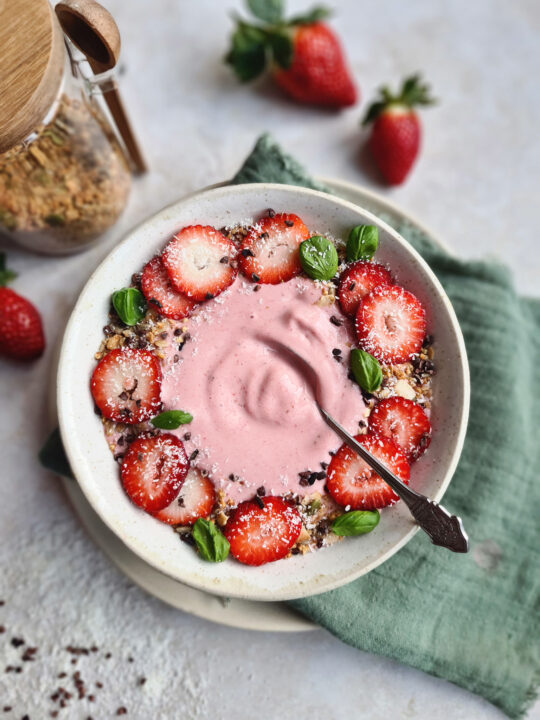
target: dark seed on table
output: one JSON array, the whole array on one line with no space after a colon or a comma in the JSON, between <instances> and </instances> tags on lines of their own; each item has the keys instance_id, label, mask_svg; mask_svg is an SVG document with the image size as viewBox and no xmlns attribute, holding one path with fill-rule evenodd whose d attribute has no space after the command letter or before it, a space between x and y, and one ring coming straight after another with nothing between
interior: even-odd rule
<instances>
[{"instance_id":1,"label":"dark seed on table","mask_svg":"<svg viewBox=\"0 0 540 720\"><path fill-rule=\"evenodd\" d=\"M267 213L267 215L271 218L275 217L275 212L272 208L268 208Z\"/></svg>"},{"instance_id":2,"label":"dark seed on table","mask_svg":"<svg viewBox=\"0 0 540 720\"><path fill-rule=\"evenodd\" d=\"M353 291L356 286L356 284L357 283L354 282L350 283L347 289L350 291Z\"/></svg>"},{"instance_id":3,"label":"dark seed on table","mask_svg":"<svg viewBox=\"0 0 540 720\"><path fill-rule=\"evenodd\" d=\"M146 682L146 678L144 677L140 677L137 684L140 686L144 685Z\"/></svg>"},{"instance_id":4,"label":"dark seed on table","mask_svg":"<svg viewBox=\"0 0 540 720\"><path fill-rule=\"evenodd\" d=\"M241 255L245 258L250 257L254 257L254 254L251 249L247 248L243 248L241 251Z\"/></svg>"},{"instance_id":5,"label":"dark seed on table","mask_svg":"<svg viewBox=\"0 0 540 720\"><path fill-rule=\"evenodd\" d=\"M16 648L20 646L25 644L25 640L19 637L13 637L11 640L11 645Z\"/></svg>"},{"instance_id":6,"label":"dark seed on table","mask_svg":"<svg viewBox=\"0 0 540 720\"><path fill-rule=\"evenodd\" d=\"M251 277L253 281L254 282L258 282L260 281L260 277L255 273L252 273Z\"/></svg>"},{"instance_id":7,"label":"dark seed on table","mask_svg":"<svg viewBox=\"0 0 540 720\"><path fill-rule=\"evenodd\" d=\"M284 222L287 227L292 227L294 226L294 222L289 220L285 220Z\"/></svg>"},{"instance_id":8,"label":"dark seed on table","mask_svg":"<svg viewBox=\"0 0 540 720\"><path fill-rule=\"evenodd\" d=\"M7 705L3 707L3 712L10 712L12 709L12 707Z\"/></svg>"},{"instance_id":9,"label":"dark seed on table","mask_svg":"<svg viewBox=\"0 0 540 720\"><path fill-rule=\"evenodd\" d=\"M258 495L255 495L254 499L256 503L260 509L264 509L265 506L263 501L261 497L257 494Z\"/></svg>"},{"instance_id":10,"label":"dark seed on table","mask_svg":"<svg viewBox=\"0 0 540 720\"><path fill-rule=\"evenodd\" d=\"M191 454L189 457L190 462L194 460L196 460L195 459L199 453L199 449L195 449Z\"/></svg>"},{"instance_id":11,"label":"dark seed on table","mask_svg":"<svg viewBox=\"0 0 540 720\"><path fill-rule=\"evenodd\" d=\"M123 706L122 706L117 709L116 714L118 716L127 714L127 709Z\"/></svg>"},{"instance_id":12,"label":"dark seed on table","mask_svg":"<svg viewBox=\"0 0 540 720\"><path fill-rule=\"evenodd\" d=\"M221 264L228 264L229 260L228 256L225 256L221 258L220 261Z\"/></svg>"},{"instance_id":13,"label":"dark seed on table","mask_svg":"<svg viewBox=\"0 0 540 720\"><path fill-rule=\"evenodd\" d=\"M258 487L256 491L257 495L261 496L265 496L266 495L266 491L264 485L263 487L262 485Z\"/></svg>"},{"instance_id":14,"label":"dark seed on table","mask_svg":"<svg viewBox=\"0 0 540 720\"><path fill-rule=\"evenodd\" d=\"M330 322L335 325L337 326L341 326L343 324L343 320L338 317L334 315L333 314L330 318Z\"/></svg>"}]
</instances>

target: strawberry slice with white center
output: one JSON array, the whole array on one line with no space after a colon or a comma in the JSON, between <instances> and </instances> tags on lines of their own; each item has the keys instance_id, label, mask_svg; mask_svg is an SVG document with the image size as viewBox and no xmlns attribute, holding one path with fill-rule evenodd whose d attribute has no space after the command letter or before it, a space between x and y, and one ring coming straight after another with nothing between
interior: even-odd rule
<instances>
[{"instance_id":1,"label":"strawberry slice with white center","mask_svg":"<svg viewBox=\"0 0 540 720\"><path fill-rule=\"evenodd\" d=\"M302 271L299 255L299 245L311 236L305 224L296 214L276 214L272 217L265 217L253 226L243 240L238 259L239 265L244 275L253 281L268 284L276 284L287 281Z\"/></svg>"},{"instance_id":2,"label":"strawberry slice with white center","mask_svg":"<svg viewBox=\"0 0 540 720\"><path fill-rule=\"evenodd\" d=\"M351 449L347 445L343 444L332 458L327 470L327 487L330 494L337 503L345 507L349 505L352 510L370 510L379 509L394 503L399 499L392 489ZM404 482L408 485L410 471L409 464L404 453L391 439L370 432L365 435L359 435L354 438Z\"/></svg>"},{"instance_id":3,"label":"strawberry slice with white center","mask_svg":"<svg viewBox=\"0 0 540 720\"><path fill-rule=\"evenodd\" d=\"M144 266L141 279L141 289L147 301L159 314L170 319L179 320L189 315L196 303L185 295L177 291L172 284L160 257L155 257Z\"/></svg>"},{"instance_id":4,"label":"strawberry slice with white center","mask_svg":"<svg viewBox=\"0 0 540 720\"><path fill-rule=\"evenodd\" d=\"M224 534L230 545L231 554L240 562L249 565L257 566L278 560L286 556L297 540L302 528L301 518L296 509L282 498L277 496L264 496L252 501L246 501L239 504L230 517L224 529Z\"/></svg>"},{"instance_id":5,"label":"strawberry slice with white center","mask_svg":"<svg viewBox=\"0 0 540 720\"><path fill-rule=\"evenodd\" d=\"M381 400L376 406L369 416L369 428L379 434L392 439L403 451L411 463L423 454L429 445L432 431L430 422L422 407L414 401L400 397L392 397Z\"/></svg>"},{"instance_id":6,"label":"strawberry slice with white center","mask_svg":"<svg viewBox=\"0 0 540 720\"><path fill-rule=\"evenodd\" d=\"M172 284L178 291L197 303L215 297L232 284L236 276L236 268L232 265L236 252L234 244L220 232L211 226L196 225L185 227L175 234L164 249L161 257Z\"/></svg>"},{"instance_id":7,"label":"strawberry slice with white center","mask_svg":"<svg viewBox=\"0 0 540 720\"><path fill-rule=\"evenodd\" d=\"M217 499L213 483L208 477L203 476L197 468L190 468L179 494L167 507L155 514L156 519L171 525L192 525L200 517L206 518L211 512Z\"/></svg>"},{"instance_id":8,"label":"strawberry slice with white center","mask_svg":"<svg viewBox=\"0 0 540 720\"><path fill-rule=\"evenodd\" d=\"M377 263L365 261L357 261L351 265L341 274L337 293L341 308L348 315L353 316L356 314L360 300L372 290L380 285L387 285L392 283L392 279L389 271L383 266Z\"/></svg>"},{"instance_id":9,"label":"strawberry slice with white center","mask_svg":"<svg viewBox=\"0 0 540 720\"><path fill-rule=\"evenodd\" d=\"M167 433L156 436L147 437L143 436L132 442L123 458L121 466L121 478L124 489L132 501L147 512L153 514L167 507L178 495L181 489L189 468L189 462L182 442L174 435Z\"/></svg>"},{"instance_id":10,"label":"strawberry slice with white center","mask_svg":"<svg viewBox=\"0 0 540 720\"><path fill-rule=\"evenodd\" d=\"M100 360L92 375L90 385L94 400L103 417L118 422L130 424L137 424L149 419L157 413L162 405L160 396L162 376L159 359L147 350L126 349L120 348L111 351Z\"/></svg>"},{"instance_id":11,"label":"strawberry slice with white center","mask_svg":"<svg viewBox=\"0 0 540 720\"><path fill-rule=\"evenodd\" d=\"M380 361L389 364L396 364L406 362L421 349L426 331L425 311L417 298L410 292L396 285L384 285L374 289L361 300L357 312L355 326L358 339L361 347Z\"/></svg>"}]
</instances>

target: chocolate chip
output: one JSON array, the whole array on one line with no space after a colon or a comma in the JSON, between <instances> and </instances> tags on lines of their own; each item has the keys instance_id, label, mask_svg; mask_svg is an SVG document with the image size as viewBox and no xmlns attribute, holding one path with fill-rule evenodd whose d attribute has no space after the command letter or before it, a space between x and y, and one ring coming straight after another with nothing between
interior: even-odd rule
<instances>
[{"instance_id":1,"label":"chocolate chip","mask_svg":"<svg viewBox=\"0 0 540 720\"><path fill-rule=\"evenodd\" d=\"M323 469L326 470L328 466L328 463L324 462L321 462L320 464Z\"/></svg>"},{"instance_id":2,"label":"chocolate chip","mask_svg":"<svg viewBox=\"0 0 540 720\"><path fill-rule=\"evenodd\" d=\"M257 495L261 496L265 496L266 495L266 491L264 485L263 487L262 485L258 487L256 491Z\"/></svg>"},{"instance_id":3,"label":"chocolate chip","mask_svg":"<svg viewBox=\"0 0 540 720\"><path fill-rule=\"evenodd\" d=\"M220 261L221 264L228 264L229 260L228 256L225 256L221 258Z\"/></svg>"},{"instance_id":4,"label":"chocolate chip","mask_svg":"<svg viewBox=\"0 0 540 720\"><path fill-rule=\"evenodd\" d=\"M176 353L173 357L173 363L178 363L179 361L179 355L177 354Z\"/></svg>"},{"instance_id":5,"label":"chocolate chip","mask_svg":"<svg viewBox=\"0 0 540 720\"><path fill-rule=\"evenodd\" d=\"M245 258L250 257L254 257L254 253L248 248L243 248L241 251L241 255Z\"/></svg>"},{"instance_id":6,"label":"chocolate chip","mask_svg":"<svg viewBox=\"0 0 540 720\"><path fill-rule=\"evenodd\" d=\"M155 297L151 297L149 300L150 303L161 309L163 307L161 302L156 298Z\"/></svg>"},{"instance_id":7,"label":"chocolate chip","mask_svg":"<svg viewBox=\"0 0 540 720\"><path fill-rule=\"evenodd\" d=\"M298 547L293 547L291 551L292 556L293 555L297 555L300 554L300 551Z\"/></svg>"},{"instance_id":8,"label":"chocolate chip","mask_svg":"<svg viewBox=\"0 0 540 720\"><path fill-rule=\"evenodd\" d=\"M355 289L356 285L356 284L354 281L350 283L347 289L350 291L353 291Z\"/></svg>"},{"instance_id":9,"label":"chocolate chip","mask_svg":"<svg viewBox=\"0 0 540 720\"><path fill-rule=\"evenodd\" d=\"M133 285L139 285L141 281L142 277L142 273L134 273L131 278L131 281Z\"/></svg>"},{"instance_id":10,"label":"chocolate chip","mask_svg":"<svg viewBox=\"0 0 540 720\"><path fill-rule=\"evenodd\" d=\"M260 277L255 273L252 273L251 276L252 280L257 283L258 282L260 281Z\"/></svg>"},{"instance_id":11,"label":"chocolate chip","mask_svg":"<svg viewBox=\"0 0 540 720\"><path fill-rule=\"evenodd\" d=\"M262 287L258 284L257 283L254 287L254 292L256 292L260 290L261 288Z\"/></svg>"},{"instance_id":12,"label":"chocolate chip","mask_svg":"<svg viewBox=\"0 0 540 720\"><path fill-rule=\"evenodd\" d=\"M257 494L256 494L254 498L254 500L260 509L264 509L265 506L263 501L261 497Z\"/></svg>"},{"instance_id":13,"label":"chocolate chip","mask_svg":"<svg viewBox=\"0 0 540 720\"><path fill-rule=\"evenodd\" d=\"M183 439L187 441L189 441L191 438L191 432L187 432L183 435Z\"/></svg>"},{"instance_id":14,"label":"chocolate chip","mask_svg":"<svg viewBox=\"0 0 540 720\"><path fill-rule=\"evenodd\" d=\"M276 213L275 212L272 208L268 208L267 213L268 217L272 218L275 217Z\"/></svg>"},{"instance_id":15,"label":"chocolate chip","mask_svg":"<svg viewBox=\"0 0 540 720\"><path fill-rule=\"evenodd\" d=\"M189 462L194 461L199 453L199 449L195 449L191 454L189 457Z\"/></svg>"},{"instance_id":16,"label":"chocolate chip","mask_svg":"<svg viewBox=\"0 0 540 720\"><path fill-rule=\"evenodd\" d=\"M340 363L342 362L343 358L339 355L333 355L334 360Z\"/></svg>"},{"instance_id":17,"label":"chocolate chip","mask_svg":"<svg viewBox=\"0 0 540 720\"><path fill-rule=\"evenodd\" d=\"M214 295L208 292L207 292L205 296L206 301L207 300L210 300L214 298Z\"/></svg>"},{"instance_id":18,"label":"chocolate chip","mask_svg":"<svg viewBox=\"0 0 540 720\"><path fill-rule=\"evenodd\" d=\"M269 238L269 233L267 232L262 232L259 236L259 238L264 240Z\"/></svg>"},{"instance_id":19,"label":"chocolate chip","mask_svg":"<svg viewBox=\"0 0 540 720\"><path fill-rule=\"evenodd\" d=\"M184 498L179 496L177 499L177 505L180 507L184 507L185 505Z\"/></svg>"},{"instance_id":20,"label":"chocolate chip","mask_svg":"<svg viewBox=\"0 0 540 720\"><path fill-rule=\"evenodd\" d=\"M335 356L337 356L341 355L342 352L341 349L337 348L333 348L332 350L332 354Z\"/></svg>"},{"instance_id":21,"label":"chocolate chip","mask_svg":"<svg viewBox=\"0 0 540 720\"><path fill-rule=\"evenodd\" d=\"M173 335L177 337L183 334L183 330L182 329L177 327L174 331Z\"/></svg>"},{"instance_id":22,"label":"chocolate chip","mask_svg":"<svg viewBox=\"0 0 540 720\"><path fill-rule=\"evenodd\" d=\"M294 225L294 221L289 220L285 220L284 223L287 227L293 227Z\"/></svg>"},{"instance_id":23,"label":"chocolate chip","mask_svg":"<svg viewBox=\"0 0 540 720\"><path fill-rule=\"evenodd\" d=\"M337 326L341 326L343 324L343 320L334 315L333 314L330 318L330 322L335 325Z\"/></svg>"}]
</instances>

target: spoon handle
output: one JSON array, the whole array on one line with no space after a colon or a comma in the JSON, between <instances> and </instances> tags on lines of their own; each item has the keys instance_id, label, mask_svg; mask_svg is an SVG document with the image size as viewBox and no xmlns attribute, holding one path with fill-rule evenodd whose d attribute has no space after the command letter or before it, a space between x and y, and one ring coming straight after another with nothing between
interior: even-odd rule
<instances>
[{"instance_id":1,"label":"spoon handle","mask_svg":"<svg viewBox=\"0 0 540 720\"><path fill-rule=\"evenodd\" d=\"M410 488L406 485L373 455L368 451L323 409L319 405L319 410L325 421L342 439L345 443L361 457L399 496L407 506L417 523L429 536L433 544L446 548L454 552L464 553L468 552L469 546L468 537L464 529L460 518L451 514L442 506Z\"/></svg>"}]
</instances>

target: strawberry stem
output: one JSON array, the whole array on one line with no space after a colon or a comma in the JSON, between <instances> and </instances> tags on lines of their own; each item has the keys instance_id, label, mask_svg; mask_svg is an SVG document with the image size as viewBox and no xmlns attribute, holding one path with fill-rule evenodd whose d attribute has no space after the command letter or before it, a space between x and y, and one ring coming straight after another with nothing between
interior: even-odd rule
<instances>
[{"instance_id":1,"label":"strawberry stem","mask_svg":"<svg viewBox=\"0 0 540 720\"><path fill-rule=\"evenodd\" d=\"M6 268L6 258L5 253L0 253L0 286L6 286L9 282L17 277L16 273Z\"/></svg>"},{"instance_id":2,"label":"strawberry stem","mask_svg":"<svg viewBox=\"0 0 540 720\"><path fill-rule=\"evenodd\" d=\"M391 107L400 106L412 109L413 107L421 105L426 106L435 104L438 101L430 95L431 89L429 85L423 82L420 74L417 73L403 80L400 91L394 95L387 86L382 86L379 90L379 97L370 105L362 122L364 126L375 120L378 116Z\"/></svg>"}]
</instances>

